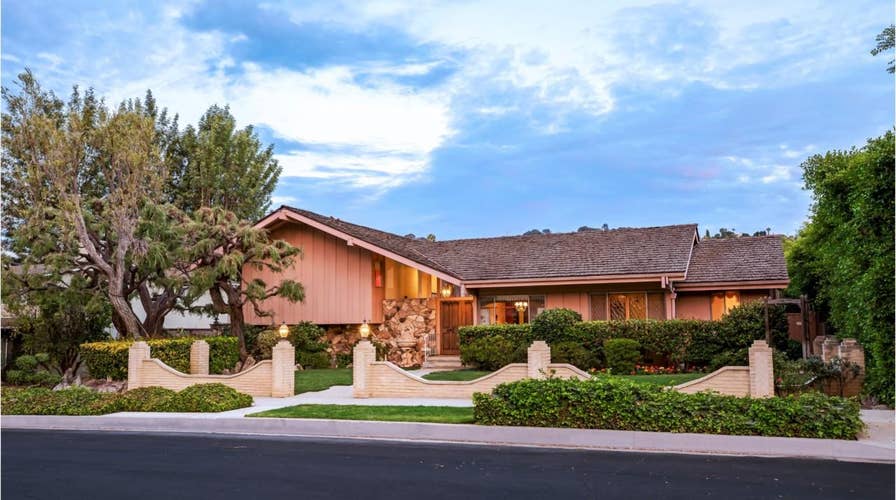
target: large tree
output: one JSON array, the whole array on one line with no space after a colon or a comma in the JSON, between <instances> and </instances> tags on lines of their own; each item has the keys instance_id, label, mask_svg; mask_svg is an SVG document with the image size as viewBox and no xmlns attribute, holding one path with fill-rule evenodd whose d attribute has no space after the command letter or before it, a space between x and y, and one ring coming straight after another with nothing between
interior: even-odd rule
<instances>
[{"instance_id":1,"label":"large tree","mask_svg":"<svg viewBox=\"0 0 896 500\"><path fill-rule=\"evenodd\" d=\"M251 223L241 220L232 212L218 208L203 207L194 213L193 231L206 236L193 245L195 260L198 267L192 277L192 299L208 291L212 300L211 306L198 307L193 310L229 315L231 332L239 338L240 357L243 362L248 358L244 328L244 310L248 304L259 317L272 317L272 311L263 309L262 301L278 295L292 302L304 300L304 289L300 283L287 279L279 280L275 283L269 283L257 277L250 280L245 279L244 270L248 268L268 271L272 274L279 273L292 266L296 258L301 258L301 250L282 240L272 240L266 230L254 228Z\"/></svg>"},{"instance_id":2,"label":"large tree","mask_svg":"<svg viewBox=\"0 0 896 500\"><path fill-rule=\"evenodd\" d=\"M788 251L788 265L796 290L813 296L819 309L828 312L830 322L840 337L857 337L865 347L867 360L866 391L891 405L894 400L894 341L893 333L894 303L894 195L894 133L888 132L882 136L869 140L865 146L847 151L833 151L809 158L802 164L806 188L812 192L814 201L810 219Z\"/></svg>"},{"instance_id":3,"label":"large tree","mask_svg":"<svg viewBox=\"0 0 896 500\"><path fill-rule=\"evenodd\" d=\"M277 184L281 168L273 157L273 145L263 146L251 126L237 129L236 120L227 107L211 106L201 118L197 127L188 126L179 137L176 154L171 155L172 174L171 195L175 205L191 213L203 207L218 207L231 211L243 220L255 221L264 216L270 208L271 195Z\"/></svg>"},{"instance_id":4,"label":"large tree","mask_svg":"<svg viewBox=\"0 0 896 500\"><path fill-rule=\"evenodd\" d=\"M56 270L73 269L98 278L113 310L117 328L125 335L139 338L144 331L129 302L133 266L144 255L147 244L138 234L140 215L146 204L161 193L166 177L165 165L160 159L153 120L142 113L123 106L111 111L89 91L82 97L76 90L65 104L52 93L42 89L30 73L26 71L18 80L20 92L15 93L4 87L2 94L6 110L2 120L4 189L12 190L12 196L4 196L4 210L15 236L12 251L21 253L26 269L33 264L49 265Z\"/></svg>"},{"instance_id":5,"label":"large tree","mask_svg":"<svg viewBox=\"0 0 896 500\"><path fill-rule=\"evenodd\" d=\"M871 54L875 56L893 50L896 45L896 27L892 24L883 30L876 38L877 45L871 50ZM893 74L896 70L896 66L894 66L894 59L891 58L888 64L887 71Z\"/></svg>"}]
</instances>

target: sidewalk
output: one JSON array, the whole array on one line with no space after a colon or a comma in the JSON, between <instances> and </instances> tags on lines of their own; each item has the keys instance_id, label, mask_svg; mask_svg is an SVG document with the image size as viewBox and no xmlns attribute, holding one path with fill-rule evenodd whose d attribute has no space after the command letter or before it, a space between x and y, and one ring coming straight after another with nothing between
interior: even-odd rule
<instances>
[{"instance_id":1,"label":"sidewalk","mask_svg":"<svg viewBox=\"0 0 896 500\"><path fill-rule=\"evenodd\" d=\"M316 438L384 440L481 445L545 447L571 449L739 456L798 458L862 462L895 463L892 433L859 441L740 436L573 429L510 427L417 423L275 418L245 418L232 412L212 416L205 414L142 414L140 419L130 415L115 415L84 417L50 416L3 416L2 429L33 429L243 435ZM878 420L882 430L893 420L891 412L870 414L869 418Z\"/></svg>"}]
</instances>

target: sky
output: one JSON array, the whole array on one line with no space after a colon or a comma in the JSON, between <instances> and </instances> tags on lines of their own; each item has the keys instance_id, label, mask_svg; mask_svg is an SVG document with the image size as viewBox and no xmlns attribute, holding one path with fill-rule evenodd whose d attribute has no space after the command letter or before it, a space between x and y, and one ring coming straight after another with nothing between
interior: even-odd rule
<instances>
[{"instance_id":1,"label":"sky","mask_svg":"<svg viewBox=\"0 0 896 500\"><path fill-rule=\"evenodd\" d=\"M283 172L272 200L400 234L435 234L439 239L520 234L533 228L572 232L581 226L637 227L698 222L701 232L726 227L749 233L770 227L774 233L794 234L807 218L812 196L802 189L800 164L810 155L858 146L894 127L894 76L884 71L891 54L871 57L875 36L895 18L892 1L633 1L627 2L490 0L470 2L326 1L316 2L184 1L180 2L4 0L2 7L2 83L8 88L22 69L30 68L44 86L66 96L73 86L92 87L110 103L141 96L150 88L161 106L178 115L181 124L194 123L211 104L228 105L241 126L252 125L264 142L273 144Z\"/></svg>"}]
</instances>

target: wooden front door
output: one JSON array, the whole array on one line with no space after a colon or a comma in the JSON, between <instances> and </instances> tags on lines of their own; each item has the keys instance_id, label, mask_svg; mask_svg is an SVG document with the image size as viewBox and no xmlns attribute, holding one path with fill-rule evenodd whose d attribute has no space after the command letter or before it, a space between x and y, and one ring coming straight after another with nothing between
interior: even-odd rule
<instances>
[{"instance_id":1,"label":"wooden front door","mask_svg":"<svg viewBox=\"0 0 896 500\"><path fill-rule=\"evenodd\" d=\"M473 324L472 300L444 300L440 302L439 319L440 338L439 355L455 355L459 354L459 343L458 328L462 326L471 325Z\"/></svg>"}]
</instances>

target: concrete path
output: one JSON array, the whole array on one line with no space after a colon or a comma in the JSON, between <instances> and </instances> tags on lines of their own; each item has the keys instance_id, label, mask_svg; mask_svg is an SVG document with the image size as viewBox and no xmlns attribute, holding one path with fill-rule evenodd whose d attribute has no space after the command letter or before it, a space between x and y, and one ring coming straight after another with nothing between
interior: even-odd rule
<instances>
[{"instance_id":1,"label":"concrete path","mask_svg":"<svg viewBox=\"0 0 896 500\"><path fill-rule=\"evenodd\" d=\"M78 417L60 416L3 416L2 424L3 429L31 429L210 434L311 437L320 438L389 440L416 442L542 447L575 449L717 455L804 458L858 462L894 463L894 448L878 442L789 438L595 430L486 426L418 423L276 418L243 418L237 415L200 416L180 414L144 414L139 417L117 415Z\"/></svg>"}]
</instances>

